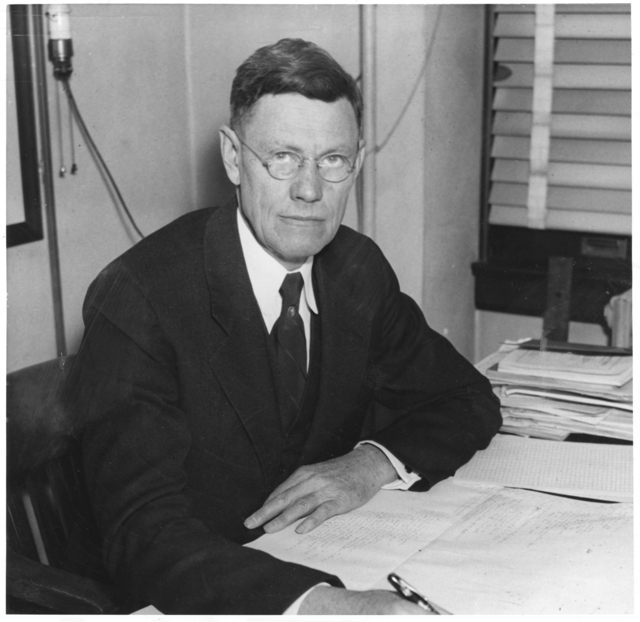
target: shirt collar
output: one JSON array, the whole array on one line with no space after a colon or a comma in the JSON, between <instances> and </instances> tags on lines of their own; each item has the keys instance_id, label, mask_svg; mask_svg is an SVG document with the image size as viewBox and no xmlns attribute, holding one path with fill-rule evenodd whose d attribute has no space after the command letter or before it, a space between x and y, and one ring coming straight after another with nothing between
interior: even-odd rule
<instances>
[{"instance_id":1,"label":"shirt collar","mask_svg":"<svg viewBox=\"0 0 640 622\"><path fill-rule=\"evenodd\" d=\"M238 228L242 250L255 296L260 306L271 298L274 292L277 294L288 271L258 243L238 208L237 213ZM318 310L313 287L312 276L313 256L309 256L301 267L290 272L300 272L304 282L304 295L310 310L317 314Z\"/></svg>"}]
</instances>

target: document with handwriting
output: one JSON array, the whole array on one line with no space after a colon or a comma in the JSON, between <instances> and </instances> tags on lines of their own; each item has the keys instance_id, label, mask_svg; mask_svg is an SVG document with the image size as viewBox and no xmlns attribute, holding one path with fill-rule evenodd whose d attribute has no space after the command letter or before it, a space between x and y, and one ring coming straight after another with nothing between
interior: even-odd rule
<instances>
[{"instance_id":1,"label":"document with handwriting","mask_svg":"<svg viewBox=\"0 0 640 622\"><path fill-rule=\"evenodd\" d=\"M398 573L444 608L460 614L633 614L633 525L631 504L606 504L578 501L522 490L503 489L477 507L450 529L397 569ZM373 587L384 588L383 578Z\"/></svg>"},{"instance_id":2,"label":"document with handwriting","mask_svg":"<svg viewBox=\"0 0 640 622\"><path fill-rule=\"evenodd\" d=\"M267 552L282 560L295 562L338 575L349 589L368 589L388 568L388 572L412 556L443 533L462 515L466 514L483 501L491 497L494 491L478 488L457 486L446 480L427 493L415 493L400 491L381 491L364 506L348 514L334 517L315 530L303 536L296 534L292 526L278 533L265 535L246 546Z\"/></svg>"},{"instance_id":3,"label":"document with handwriting","mask_svg":"<svg viewBox=\"0 0 640 622\"><path fill-rule=\"evenodd\" d=\"M629 613L633 612L633 532L631 504L603 504L572 500L524 490L473 487L456 484L448 480L426 493L382 491L369 503L351 513L331 519L309 534L299 536L292 527L278 533L267 535L248 545L283 559L337 574L350 589L390 589L385 576L394 570L439 605L456 614Z\"/></svg>"}]
</instances>

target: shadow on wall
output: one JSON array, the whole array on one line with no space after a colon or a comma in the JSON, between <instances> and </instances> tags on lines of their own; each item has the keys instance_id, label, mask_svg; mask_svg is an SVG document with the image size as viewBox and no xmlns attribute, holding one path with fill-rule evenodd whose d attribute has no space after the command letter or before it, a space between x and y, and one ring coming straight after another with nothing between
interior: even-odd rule
<instances>
[{"instance_id":1,"label":"shadow on wall","mask_svg":"<svg viewBox=\"0 0 640 622\"><path fill-rule=\"evenodd\" d=\"M197 165L201 173L198 177L198 187L196 193L196 204L193 209L222 205L226 203L235 194L235 187L228 179L222 160L220 149L220 143L217 128L212 128L212 135L206 146L196 157Z\"/></svg>"}]
</instances>

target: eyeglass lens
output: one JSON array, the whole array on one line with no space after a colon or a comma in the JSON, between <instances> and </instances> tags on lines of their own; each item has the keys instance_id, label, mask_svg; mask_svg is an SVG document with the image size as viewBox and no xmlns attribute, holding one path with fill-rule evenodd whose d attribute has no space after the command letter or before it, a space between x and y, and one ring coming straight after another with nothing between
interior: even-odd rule
<instances>
[{"instance_id":1,"label":"eyeglass lens","mask_svg":"<svg viewBox=\"0 0 640 622\"><path fill-rule=\"evenodd\" d=\"M299 168L303 165L304 161L299 155L289 152L285 152L276 154L266 161L270 174L276 178L284 180L292 177L298 172ZM352 167L348 160L344 157L339 155L330 155L323 158L317 162L320 175L327 181L339 182L347 178L352 171Z\"/></svg>"}]
</instances>

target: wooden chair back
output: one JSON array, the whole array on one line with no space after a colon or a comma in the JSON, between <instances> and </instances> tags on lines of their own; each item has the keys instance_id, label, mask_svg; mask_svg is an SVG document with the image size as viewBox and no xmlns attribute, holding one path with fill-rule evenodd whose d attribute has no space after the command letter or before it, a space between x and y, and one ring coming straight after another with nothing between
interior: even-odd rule
<instances>
[{"instance_id":1,"label":"wooden chair back","mask_svg":"<svg viewBox=\"0 0 640 622\"><path fill-rule=\"evenodd\" d=\"M54 567L60 567L70 532L74 513L85 503L77 455L73 450L75 426L72 416L62 403L62 394L66 372L72 360L68 357L34 365L7 375L7 479L8 545L15 551L33 560Z\"/></svg>"},{"instance_id":2,"label":"wooden chair back","mask_svg":"<svg viewBox=\"0 0 640 622\"><path fill-rule=\"evenodd\" d=\"M48 613L115 613L129 598L112 585L101 566L100 542L94 524L83 476L79 440L82 424L64 401L65 382L74 361L73 355L27 367L7 375L7 606L11 613L42 613L41 607L53 609ZM76 574L78 568L101 568L100 572ZM72 546L72 536L82 545ZM93 557L89 561L80 557Z\"/></svg>"}]
</instances>

